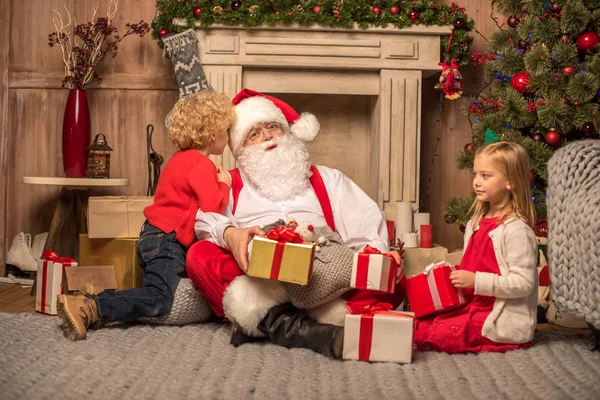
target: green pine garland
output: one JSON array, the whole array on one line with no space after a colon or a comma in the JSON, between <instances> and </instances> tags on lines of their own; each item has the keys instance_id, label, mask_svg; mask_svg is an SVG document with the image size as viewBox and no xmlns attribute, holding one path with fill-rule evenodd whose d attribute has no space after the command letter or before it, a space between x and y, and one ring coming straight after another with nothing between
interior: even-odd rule
<instances>
[{"instance_id":1,"label":"green pine garland","mask_svg":"<svg viewBox=\"0 0 600 400\"><path fill-rule=\"evenodd\" d=\"M456 59L457 64L464 65L468 63L472 38L468 35L474 26L473 20L469 18L464 9L454 4L448 5L428 0L404 0L400 1L386 0L240 0L240 7L233 10L233 0L157 0L157 15L152 24L154 38L158 39L161 30L171 33L178 33L191 26L208 27L214 24L231 25L240 25L246 27L298 24L304 26L316 24L329 27L350 28L357 24L362 30L374 26L381 27L391 25L401 29L417 24L424 25L455 26L458 19L464 26L453 29L453 42L447 50L448 36L441 38L441 44L446 60ZM415 22L410 17L411 10L419 13ZM186 20L185 26L174 23L174 19ZM395 15L391 12L391 7L399 7L399 13ZM194 10L197 6L201 9L199 16L195 17ZM320 6L319 12L313 12L316 5ZM377 7L381 10L379 14L375 14ZM159 46L163 47L162 41L158 40Z\"/></svg>"}]
</instances>

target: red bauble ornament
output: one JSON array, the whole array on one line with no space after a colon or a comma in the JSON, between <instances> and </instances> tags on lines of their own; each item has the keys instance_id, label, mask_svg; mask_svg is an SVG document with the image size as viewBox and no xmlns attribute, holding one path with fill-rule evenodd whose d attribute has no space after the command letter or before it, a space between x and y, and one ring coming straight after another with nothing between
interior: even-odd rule
<instances>
[{"instance_id":1,"label":"red bauble ornament","mask_svg":"<svg viewBox=\"0 0 600 400\"><path fill-rule=\"evenodd\" d=\"M373 8L371 9L374 14L379 15L381 12L381 8L378 6L373 6L375 7L371 7Z\"/></svg>"},{"instance_id":2,"label":"red bauble ornament","mask_svg":"<svg viewBox=\"0 0 600 400\"><path fill-rule=\"evenodd\" d=\"M535 175L532 170L531 172L530 170L529 175L529 179L531 184L533 184L535 180Z\"/></svg>"},{"instance_id":3,"label":"red bauble ornament","mask_svg":"<svg viewBox=\"0 0 600 400\"><path fill-rule=\"evenodd\" d=\"M519 19L513 16L512 16L510 17L509 17L507 22L510 27L513 28L517 27L519 23Z\"/></svg>"},{"instance_id":4,"label":"red bauble ornament","mask_svg":"<svg viewBox=\"0 0 600 400\"><path fill-rule=\"evenodd\" d=\"M524 51L526 50L528 46L528 42L524 40L521 40L518 45L519 49L523 50Z\"/></svg>"},{"instance_id":5,"label":"red bauble ornament","mask_svg":"<svg viewBox=\"0 0 600 400\"><path fill-rule=\"evenodd\" d=\"M516 90L521 93L523 93L527 91L527 87L529 83L529 74L526 72L518 72L512 77L511 82L511 86Z\"/></svg>"},{"instance_id":6,"label":"red bauble ornament","mask_svg":"<svg viewBox=\"0 0 600 400\"><path fill-rule=\"evenodd\" d=\"M471 143L467 143L464 147L465 152L469 152L473 151L473 144Z\"/></svg>"},{"instance_id":7,"label":"red bauble ornament","mask_svg":"<svg viewBox=\"0 0 600 400\"><path fill-rule=\"evenodd\" d=\"M398 5L394 5L390 7L390 13L393 15L398 15L401 11L401 7Z\"/></svg>"},{"instance_id":8,"label":"red bauble ornament","mask_svg":"<svg viewBox=\"0 0 600 400\"><path fill-rule=\"evenodd\" d=\"M532 138L535 142L543 142L544 140L543 136L539 134L535 134Z\"/></svg>"},{"instance_id":9,"label":"red bauble ornament","mask_svg":"<svg viewBox=\"0 0 600 400\"><path fill-rule=\"evenodd\" d=\"M596 46L600 40L600 36L596 32L592 31L588 31L581 34L577 39L577 46L579 50L584 51L593 51Z\"/></svg>"},{"instance_id":10,"label":"red bauble ornament","mask_svg":"<svg viewBox=\"0 0 600 400\"><path fill-rule=\"evenodd\" d=\"M160 30L159 30L158 34L159 38L161 38L169 34L169 31L165 28Z\"/></svg>"},{"instance_id":11,"label":"red bauble ornament","mask_svg":"<svg viewBox=\"0 0 600 400\"><path fill-rule=\"evenodd\" d=\"M462 233L465 233L466 229L466 224L461 224L460 223L459 228Z\"/></svg>"},{"instance_id":12,"label":"red bauble ornament","mask_svg":"<svg viewBox=\"0 0 600 400\"><path fill-rule=\"evenodd\" d=\"M454 27L458 29L464 29L466 26L466 21L462 18L457 18L454 22Z\"/></svg>"},{"instance_id":13,"label":"red bauble ornament","mask_svg":"<svg viewBox=\"0 0 600 400\"><path fill-rule=\"evenodd\" d=\"M196 18L199 18L200 15L202 10L200 6L196 6L195 8L194 6L193 13Z\"/></svg>"},{"instance_id":14,"label":"red bauble ornament","mask_svg":"<svg viewBox=\"0 0 600 400\"><path fill-rule=\"evenodd\" d=\"M583 125L582 130L584 134L586 137L590 137L594 135L596 132L596 130L594 125L592 122L588 122Z\"/></svg>"},{"instance_id":15,"label":"red bauble ornament","mask_svg":"<svg viewBox=\"0 0 600 400\"><path fill-rule=\"evenodd\" d=\"M315 5L313 8L313 12L315 13L319 13L321 10L321 5Z\"/></svg>"},{"instance_id":16,"label":"red bauble ornament","mask_svg":"<svg viewBox=\"0 0 600 400\"><path fill-rule=\"evenodd\" d=\"M338 21L340 18L340 14L336 12L335 14L334 12L334 16Z\"/></svg>"},{"instance_id":17,"label":"red bauble ornament","mask_svg":"<svg viewBox=\"0 0 600 400\"><path fill-rule=\"evenodd\" d=\"M561 136L556 130L552 129L546 133L545 138L546 143L547 143L552 146L556 146L560 144Z\"/></svg>"},{"instance_id":18,"label":"red bauble ornament","mask_svg":"<svg viewBox=\"0 0 600 400\"><path fill-rule=\"evenodd\" d=\"M556 3L554 3L551 8L552 11L556 14L560 13L562 9L561 10L561 6Z\"/></svg>"},{"instance_id":19,"label":"red bauble ornament","mask_svg":"<svg viewBox=\"0 0 600 400\"><path fill-rule=\"evenodd\" d=\"M419 12L416 10L411 10L409 14L409 18L414 22L416 22L419 18Z\"/></svg>"},{"instance_id":20,"label":"red bauble ornament","mask_svg":"<svg viewBox=\"0 0 600 400\"><path fill-rule=\"evenodd\" d=\"M231 8L234 10L236 10L240 8L242 3L241 4L241 0L234 0L231 4Z\"/></svg>"},{"instance_id":21,"label":"red bauble ornament","mask_svg":"<svg viewBox=\"0 0 600 400\"><path fill-rule=\"evenodd\" d=\"M563 73L566 75L574 75L576 71L575 67L569 66L563 68Z\"/></svg>"}]
</instances>

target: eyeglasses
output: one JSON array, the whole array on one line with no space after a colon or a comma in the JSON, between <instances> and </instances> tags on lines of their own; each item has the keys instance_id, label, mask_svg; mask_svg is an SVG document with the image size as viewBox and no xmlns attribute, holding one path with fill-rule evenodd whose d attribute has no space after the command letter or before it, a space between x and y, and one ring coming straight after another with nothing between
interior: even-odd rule
<instances>
[{"instance_id":1,"label":"eyeglasses","mask_svg":"<svg viewBox=\"0 0 600 400\"><path fill-rule=\"evenodd\" d=\"M275 122L272 122L267 124L256 124L253 128L248 134L245 140L244 139L244 144L249 143L257 143L261 141L265 136L267 132L271 134L271 136L278 136L283 133L282 130L281 125Z\"/></svg>"}]
</instances>

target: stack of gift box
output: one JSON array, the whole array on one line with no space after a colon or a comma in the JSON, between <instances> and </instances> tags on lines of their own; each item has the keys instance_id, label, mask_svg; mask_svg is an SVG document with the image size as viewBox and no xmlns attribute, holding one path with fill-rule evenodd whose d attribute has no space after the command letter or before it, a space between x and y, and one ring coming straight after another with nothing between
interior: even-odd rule
<instances>
[{"instance_id":1,"label":"stack of gift box","mask_svg":"<svg viewBox=\"0 0 600 400\"><path fill-rule=\"evenodd\" d=\"M153 198L144 196L133 197L117 196L89 197L88 210L88 233L79 235L79 261L66 257L60 257L51 251L47 251L40 262L36 280L36 310L47 314L56 315L57 297L61 293L79 291L83 284L91 284L97 289L123 290L142 286L144 274L138 262L136 249L140 231L145 219L143 212L144 208L153 203Z\"/></svg>"}]
</instances>

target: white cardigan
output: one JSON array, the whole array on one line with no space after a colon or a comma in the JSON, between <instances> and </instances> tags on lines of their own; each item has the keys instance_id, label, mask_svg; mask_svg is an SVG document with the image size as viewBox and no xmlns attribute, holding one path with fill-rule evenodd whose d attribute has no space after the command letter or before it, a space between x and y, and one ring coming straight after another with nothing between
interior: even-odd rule
<instances>
[{"instance_id":1,"label":"white cardigan","mask_svg":"<svg viewBox=\"0 0 600 400\"><path fill-rule=\"evenodd\" d=\"M535 232L522 220L513 216L488 233L492 240L495 254L501 275L485 272L476 272L474 290L476 295L495 296L495 300L493 308L483 325L482 336L499 343L521 344L533 340L537 319L537 298L538 286L537 261L537 245ZM466 250L473 232L480 227L473 228L471 219L467 225L464 240L464 250Z\"/></svg>"}]
</instances>

